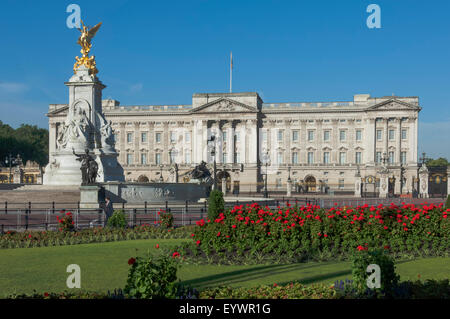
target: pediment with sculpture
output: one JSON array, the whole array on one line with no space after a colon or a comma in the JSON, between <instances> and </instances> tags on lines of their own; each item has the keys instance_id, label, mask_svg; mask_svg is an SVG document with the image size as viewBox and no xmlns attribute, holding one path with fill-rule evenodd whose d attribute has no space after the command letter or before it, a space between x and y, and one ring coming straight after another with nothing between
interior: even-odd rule
<instances>
[{"instance_id":1,"label":"pediment with sculpture","mask_svg":"<svg viewBox=\"0 0 450 319\"><path fill-rule=\"evenodd\" d=\"M257 109L253 107L240 102L236 101L226 98L220 98L220 99L207 103L192 110L191 113L219 113L236 112L243 113L241 112L248 113L253 113L257 112Z\"/></svg>"}]
</instances>

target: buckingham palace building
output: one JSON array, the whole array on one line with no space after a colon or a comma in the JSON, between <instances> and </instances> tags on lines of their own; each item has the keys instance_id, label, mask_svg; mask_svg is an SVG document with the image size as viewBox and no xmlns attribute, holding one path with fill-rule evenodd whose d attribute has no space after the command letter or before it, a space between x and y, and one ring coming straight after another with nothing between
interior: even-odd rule
<instances>
[{"instance_id":1,"label":"buckingham palace building","mask_svg":"<svg viewBox=\"0 0 450 319\"><path fill-rule=\"evenodd\" d=\"M231 193L262 192L267 178L268 191L285 191L288 179L293 192L308 193L354 194L356 181L361 181L361 192L378 193L380 186L380 170L389 175L389 194L408 194L418 190L418 115L421 109L418 97L404 97L394 96L372 97L368 94L355 95L352 101L324 102L265 103L256 92L244 93L193 93L191 104L179 105L153 105L125 106L114 100L102 100L102 107L105 116L113 128L118 159L124 170L126 180L140 182L187 182L187 172L204 160L212 170L216 161L216 179L226 184L226 191ZM58 129L65 119L68 108L68 104L51 104L49 110L50 162L57 145Z\"/></svg>"}]
</instances>

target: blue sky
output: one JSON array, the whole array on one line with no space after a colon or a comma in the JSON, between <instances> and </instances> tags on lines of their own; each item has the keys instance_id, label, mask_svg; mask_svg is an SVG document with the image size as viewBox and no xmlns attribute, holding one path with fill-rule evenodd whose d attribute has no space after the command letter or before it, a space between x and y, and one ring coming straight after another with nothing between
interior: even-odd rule
<instances>
[{"instance_id":1,"label":"blue sky","mask_svg":"<svg viewBox=\"0 0 450 319\"><path fill-rule=\"evenodd\" d=\"M103 92L104 98L117 98L123 105L162 104L190 104L192 93L209 92L226 92L229 88L229 53L233 51L234 64L233 77L233 91L257 91L265 102L328 101L351 101L354 94L418 96L423 109L420 114L419 149L434 157L444 156L450 158L450 0L424 1L420 0L270 1L187 1L42 1L2 0L0 4L0 26L2 33L0 56L0 120L15 127L23 122L47 128L46 112L50 103L67 103L68 91L63 83L71 76L75 56L80 54L77 43L78 31L66 27L66 6L74 2L81 7L82 19L91 26L102 20L103 24L93 43L92 53L96 56L100 79L108 86ZM370 29L366 26L367 6L373 2L381 7L381 29Z\"/></svg>"}]
</instances>

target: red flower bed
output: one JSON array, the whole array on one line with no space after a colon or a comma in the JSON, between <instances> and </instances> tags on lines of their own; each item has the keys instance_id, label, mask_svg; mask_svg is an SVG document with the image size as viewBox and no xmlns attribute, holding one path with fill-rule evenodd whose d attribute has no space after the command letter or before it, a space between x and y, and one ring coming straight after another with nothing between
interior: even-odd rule
<instances>
[{"instance_id":1,"label":"red flower bed","mask_svg":"<svg viewBox=\"0 0 450 319\"><path fill-rule=\"evenodd\" d=\"M438 205L424 203L417 206L410 204L378 206L336 207L327 210L315 205L279 207L273 210L255 203L235 207L222 213L213 221L203 219L197 222L197 226L192 236L195 244L189 249L208 255L213 254L225 256L236 255L281 255L296 258L300 256L309 257L326 254L330 256L345 255L356 250L388 247L391 253L412 253L420 255L444 255L449 253L449 222L447 217L450 209L444 209L442 205Z\"/></svg>"}]
</instances>

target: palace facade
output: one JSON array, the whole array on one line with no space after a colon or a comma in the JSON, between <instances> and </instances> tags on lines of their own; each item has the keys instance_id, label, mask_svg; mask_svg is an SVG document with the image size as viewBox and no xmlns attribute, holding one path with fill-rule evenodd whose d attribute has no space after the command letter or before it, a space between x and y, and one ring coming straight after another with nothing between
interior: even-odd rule
<instances>
[{"instance_id":1,"label":"palace facade","mask_svg":"<svg viewBox=\"0 0 450 319\"><path fill-rule=\"evenodd\" d=\"M362 192L378 192L380 178L379 173L382 168L389 170L389 192L397 194L416 192L418 179L418 116L421 109L418 97L387 96L378 98L365 94L354 95L353 101L308 103L303 102L287 103L265 103L256 92L244 93L209 93L193 94L191 105L162 105L122 106L117 100L102 100L102 107L106 119L112 122L119 162L123 166L126 180L143 182L152 181L186 182L188 178L185 174L202 161L206 161L212 170L215 158L217 181L226 181L227 192L249 192L262 191L266 174L269 191L285 191L288 178L292 180L292 191L354 193L356 180L362 180ZM50 163L57 146L58 130L67 116L68 104L51 104L48 111L50 135ZM214 142L208 142L212 136L216 136Z\"/></svg>"}]
</instances>

